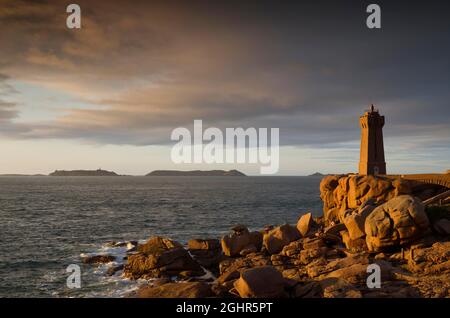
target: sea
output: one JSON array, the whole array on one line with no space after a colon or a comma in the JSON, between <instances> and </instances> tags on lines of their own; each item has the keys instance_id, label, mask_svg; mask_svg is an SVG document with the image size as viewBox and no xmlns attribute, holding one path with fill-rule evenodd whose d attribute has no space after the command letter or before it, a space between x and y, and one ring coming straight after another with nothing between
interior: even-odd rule
<instances>
[{"instance_id":1,"label":"sea","mask_svg":"<svg viewBox=\"0 0 450 318\"><path fill-rule=\"evenodd\" d=\"M123 242L133 240L143 242L154 235L165 236L185 244L192 238L219 238L228 232L235 224L244 224L251 230L261 230L265 225L295 224L301 215L311 212L316 216L321 215L322 207L319 189L320 177L121 177L55 177L35 176L34 177L0 177L0 297L124 297L144 283L123 278L120 271L111 277L105 274L110 266L120 265L128 247L111 247L111 242ZM83 255L110 254L117 256L117 262L98 266L82 264ZM80 288L69 288L67 282L71 274L67 269L71 264L78 265L81 273Z\"/></svg>"}]
</instances>

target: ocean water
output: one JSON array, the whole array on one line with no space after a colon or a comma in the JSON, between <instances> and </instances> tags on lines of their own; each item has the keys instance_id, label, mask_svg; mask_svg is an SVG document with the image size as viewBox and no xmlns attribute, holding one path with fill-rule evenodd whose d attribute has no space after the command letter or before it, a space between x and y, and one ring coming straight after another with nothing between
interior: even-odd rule
<instances>
[{"instance_id":1,"label":"ocean water","mask_svg":"<svg viewBox=\"0 0 450 318\"><path fill-rule=\"evenodd\" d=\"M260 229L269 224L296 223L300 215L310 211L320 216L322 204L318 194L321 177L92 177L0 177L0 297L121 297L141 283L124 279L119 274L109 277L104 274L110 264L99 266L82 265L80 255L87 254L110 253L123 256L127 248L108 248L107 243L111 241L144 240L155 235L166 236L184 243L193 238L219 238L235 224L245 224L251 229ZM82 276L80 289L70 289L66 287L67 272L66 267L71 264L80 264Z\"/></svg>"}]
</instances>

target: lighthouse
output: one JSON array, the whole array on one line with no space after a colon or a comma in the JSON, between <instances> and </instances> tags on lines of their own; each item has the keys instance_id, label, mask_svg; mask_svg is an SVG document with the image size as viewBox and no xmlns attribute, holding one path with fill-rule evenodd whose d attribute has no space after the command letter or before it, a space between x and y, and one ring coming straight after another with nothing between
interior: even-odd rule
<instances>
[{"instance_id":1,"label":"lighthouse","mask_svg":"<svg viewBox=\"0 0 450 318\"><path fill-rule=\"evenodd\" d=\"M361 138L359 172L360 175L371 175L386 174L386 165L384 152L383 137L382 129L386 119L378 113L380 112L372 104L369 110L365 112L363 116L360 116Z\"/></svg>"}]
</instances>

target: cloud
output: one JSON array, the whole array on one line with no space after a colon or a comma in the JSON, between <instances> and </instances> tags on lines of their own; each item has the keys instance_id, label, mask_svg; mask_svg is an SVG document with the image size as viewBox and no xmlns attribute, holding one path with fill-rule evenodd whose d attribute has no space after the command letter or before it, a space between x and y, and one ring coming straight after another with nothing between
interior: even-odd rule
<instances>
[{"instance_id":1,"label":"cloud","mask_svg":"<svg viewBox=\"0 0 450 318\"><path fill-rule=\"evenodd\" d=\"M0 124L4 125L9 124L10 120L18 116L18 112L16 109L16 103L5 100L4 98L12 94L16 93L13 87L9 85L7 81L10 78L6 75L0 73Z\"/></svg>"},{"instance_id":2,"label":"cloud","mask_svg":"<svg viewBox=\"0 0 450 318\"><path fill-rule=\"evenodd\" d=\"M17 116L17 111L14 110L15 106L15 104L7 102L1 101L0 99L0 122L8 121L13 118Z\"/></svg>"},{"instance_id":3,"label":"cloud","mask_svg":"<svg viewBox=\"0 0 450 318\"><path fill-rule=\"evenodd\" d=\"M19 116L17 105L0 106L0 117L9 122L8 136L15 138L37 138L81 139L104 144L123 144L146 145L168 143L172 128L192 125L193 119L203 119L205 125L220 127L279 127L283 145L311 145L320 149L359 139L358 117L367 105L374 102L387 117L386 133L390 136L426 136L430 142L448 143L450 111L449 73L442 70L449 69L450 45L442 39L449 34L442 34L441 14L412 6L407 13L393 9L386 3L382 32L369 31L360 20L362 8L334 5L332 10L323 10L310 4L287 4L283 7L263 2L236 3L182 2L114 1L103 2L78 1L82 9L82 30L68 30L65 26L65 3L6 1L0 12L2 42L7 43L0 53L0 70L16 81L27 82L70 95L81 104L88 103L90 107L77 107L76 103L54 120L14 122L13 118ZM411 20L421 10L421 21L437 21L435 29L426 23L404 26L405 19Z\"/></svg>"}]
</instances>

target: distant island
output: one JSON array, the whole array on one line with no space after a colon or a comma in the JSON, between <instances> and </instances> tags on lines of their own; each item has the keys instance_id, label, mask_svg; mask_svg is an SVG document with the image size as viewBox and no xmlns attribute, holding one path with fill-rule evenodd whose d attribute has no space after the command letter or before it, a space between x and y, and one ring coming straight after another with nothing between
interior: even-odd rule
<instances>
[{"instance_id":1,"label":"distant island","mask_svg":"<svg viewBox=\"0 0 450 318\"><path fill-rule=\"evenodd\" d=\"M103 170L102 169L99 169L95 170L68 170L70 171L62 170L56 170L48 175L51 176L119 176L115 172Z\"/></svg>"},{"instance_id":2,"label":"distant island","mask_svg":"<svg viewBox=\"0 0 450 318\"><path fill-rule=\"evenodd\" d=\"M227 171L223 170L210 170L206 171L198 170L189 171L167 170L155 170L146 175L147 176L203 176L247 176L241 172L237 170L231 170Z\"/></svg>"},{"instance_id":3,"label":"distant island","mask_svg":"<svg viewBox=\"0 0 450 318\"><path fill-rule=\"evenodd\" d=\"M41 174L0 174L0 177L42 177L47 175Z\"/></svg>"},{"instance_id":4,"label":"distant island","mask_svg":"<svg viewBox=\"0 0 450 318\"><path fill-rule=\"evenodd\" d=\"M325 175L319 172L316 172L308 176L313 176L316 177L314 176L320 177L318 176L322 177L325 176Z\"/></svg>"}]
</instances>

